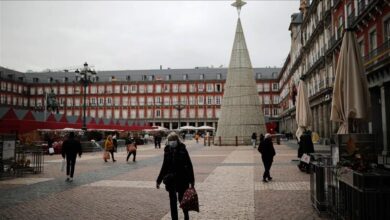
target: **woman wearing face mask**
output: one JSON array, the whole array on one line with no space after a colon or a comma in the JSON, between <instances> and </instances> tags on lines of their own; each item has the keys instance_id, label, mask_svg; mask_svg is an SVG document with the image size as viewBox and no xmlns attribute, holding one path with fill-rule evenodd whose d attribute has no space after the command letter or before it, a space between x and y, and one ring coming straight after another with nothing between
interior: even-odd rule
<instances>
[{"instance_id":1,"label":"woman wearing face mask","mask_svg":"<svg viewBox=\"0 0 390 220\"><path fill-rule=\"evenodd\" d=\"M168 143L164 149L164 158L162 166L158 177L156 182L156 188L159 189L161 182L164 182L166 189L169 193L171 214L172 220L178 220L177 200L181 201L184 193L186 189L194 187L195 180L194 179L194 174L193 170L192 163L185 145L179 140L179 136L173 132L168 135ZM189 219L188 210L183 210L184 216L186 220Z\"/></svg>"}]
</instances>

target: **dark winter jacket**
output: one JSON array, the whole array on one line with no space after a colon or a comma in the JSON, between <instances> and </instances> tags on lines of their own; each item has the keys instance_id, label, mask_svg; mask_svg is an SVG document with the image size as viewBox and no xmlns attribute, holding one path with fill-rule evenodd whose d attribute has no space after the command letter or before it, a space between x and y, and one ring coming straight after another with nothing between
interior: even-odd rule
<instances>
[{"instance_id":1,"label":"dark winter jacket","mask_svg":"<svg viewBox=\"0 0 390 220\"><path fill-rule=\"evenodd\" d=\"M260 142L258 150L262 155L262 158L268 159L272 159L275 155L276 154L275 151L271 138L267 138Z\"/></svg>"},{"instance_id":2,"label":"dark winter jacket","mask_svg":"<svg viewBox=\"0 0 390 220\"><path fill-rule=\"evenodd\" d=\"M65 157L65 155L68 157L75 157L78 153L80 157L82 153L81 142L73 138L68 138L70 139L65 140L62 145L62 157Z\"/></svg>"},{"instance_id":3,"label":"dark winter jacket","mask_svg":"<svg viewBox=\"0 0 390 220\"><path fill-rule=\"evenodd\" d=\"M159 175L157 179L157 183L160 184L167 175L169 174L173 176L172 184L166 186L167 190L174 188L177 190L183 189L187 189L190 183L193 187L195 182L192 163L185 145L179 141L179 145L174 148L168 145L164 149L164 158L162 166Z\"/></svg>"},{"instance_id":4,"label":"dark winter jacket","mask_svg":"<svg viewBox=\"0 0 390 220\"><path fill-rule=\"evenodd\" d=\"M252 139L256 140L257 138L257 137L256 133L253 133L251 137L251 139Z\"/></svg>"},{"instance_id":5,"label":"dark winter jacket","mask_svg":"<svg viewBox=\"0 0 390 220\"><path fill-rule=\"evenodd\" d=\"M298 152L298 157L300 158L304 153L308 154L310 153L314 153L314 146L311 137L311 133L304 133L300 138Z\"/></svg>"}]
</instances>

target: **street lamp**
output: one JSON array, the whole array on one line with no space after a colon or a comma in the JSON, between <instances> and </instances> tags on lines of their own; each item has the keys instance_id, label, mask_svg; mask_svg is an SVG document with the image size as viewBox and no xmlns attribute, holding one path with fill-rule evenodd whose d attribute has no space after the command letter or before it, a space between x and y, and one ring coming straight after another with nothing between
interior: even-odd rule
<instances>
[{"instance_id":1,"label":"street lamp","mask_svg":"<svg viewBox=\"0 0 390 220\"><path fill-rule=\"evenodd\" d=\"M88 85L89 85L95 81L96 76L96 72L88 67L88 65L86 61L82 70L77 69L75 72L78 79L78 81L83 87L83 123L82 130L86 131L87 130L86 121L86 99L87 89Z\"/></svg>"},{"instance_id":2,"label":"street lamp","mask_svg":"<svg viewBox=\"0 0 390 220\"><path fill-rule=\"evenodd\" d=\"M174 107L178 112L178 131L181 126L181 112L185 107L185 106L179 103L180 104L175 105Z\"/></svg>"}]
</instances>

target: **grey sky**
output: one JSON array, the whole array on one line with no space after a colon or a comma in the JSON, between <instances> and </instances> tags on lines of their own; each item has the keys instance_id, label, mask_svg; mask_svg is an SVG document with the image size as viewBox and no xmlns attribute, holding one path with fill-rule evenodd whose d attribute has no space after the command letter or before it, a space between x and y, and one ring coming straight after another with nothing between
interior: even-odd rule
<instances>
[{"instance_id":1,"label":"grey sky","mask_svg":"<svg viewBox=\"0 0 390 220\"><path fill-rule=\"evenodd\" d=\"M30 70L39 71L47 68L58 69L82 65L86 61L99 70L150 69L158 69L161 64L165 68L193 68L197 66L228 66L236 25L237 14L235 8L229 5L234 1L114 1L52 1L22 1L18 2L8 1L0 1L0 66L22 71ZM299 7L299 1L248 1L241 11L241 19L253 67L276 66L281 66L287 56L290 45L290 35L288 29L291 14L297 12Z\"/></svg>"}]
</instances>

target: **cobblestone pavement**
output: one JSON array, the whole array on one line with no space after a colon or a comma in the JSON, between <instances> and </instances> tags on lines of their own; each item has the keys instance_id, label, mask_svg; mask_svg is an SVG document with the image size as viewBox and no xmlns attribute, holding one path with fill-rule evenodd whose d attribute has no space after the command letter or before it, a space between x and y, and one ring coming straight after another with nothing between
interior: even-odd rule
<instances>
[{"instance_id":1,"label":"cobblestone pavement","mask_svg":"<svg viewBox=\"0 0 390 220\"><path fill-rule=\"evenodd\" d=\"M137 155L137 162L126 162L126 152L122 151L115 154L116 163L102 161L102 152L92 153L86 153L77 160L75 178L72 183L65 183L65 174L60 170L62 158L58 155L45 156L44 174L30 174L20 178L5 180L0 181L0 219L143 219L170 219L168 194L162 186L159 190L155 188L155 181L162 163L163 149L154 149L153 145L140 146ZM205 147L192 141L186 141L194 167L196 182L195 186L199 196L200 212L190 212L190 219L321 219L312 207L310 198L309 175L301 172L297 169L295 160L296 154L296 146L291 141L275 146L277 153L271 171L274 181L267 183L260 182L263 168L259 153L250 146L230 147ZM179 211L179 217L183 220L183 215Z\"/></svg>"}]
</instances>

